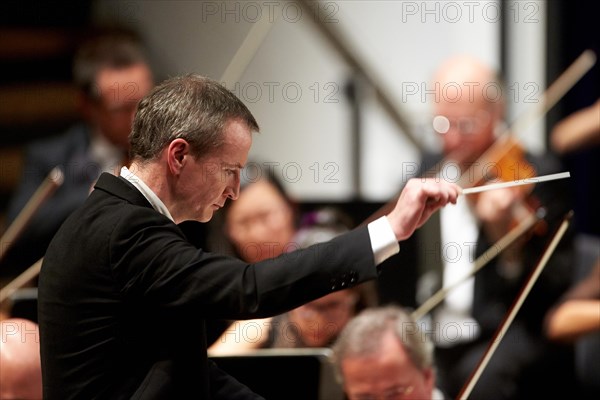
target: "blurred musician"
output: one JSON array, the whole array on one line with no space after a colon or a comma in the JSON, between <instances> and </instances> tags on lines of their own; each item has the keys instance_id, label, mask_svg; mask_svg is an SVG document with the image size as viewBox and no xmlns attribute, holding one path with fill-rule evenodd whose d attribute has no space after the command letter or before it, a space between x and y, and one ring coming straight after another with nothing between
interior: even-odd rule
<instances>
[{"instance_id":1,"label":"blurred musician","mask_svg":"<svg viewBox=\"0 0 600 400\"><path fill-rule=\"evenodd\" d=\"M482 356L494 332L500 324L547 241L546 235L524 239L508 249L490 265L450 293L443 304L433 312L431 327L436 347L440 387L451 396L456 396ZM471 166L481 164L480 157L495 141L497 134L502 127L505 107L500 80L492 69L472 57L461 56L445 61L434 75L436 95L433 107L435 128L442 142L442 154L424 154L421 170L426 171L444 159L434 170L445 179L455 181ZM457 206L440 212L423 229L419 240L421 265L425 269L419 284L420 302L440 287L453 283L469 271L475 259L511 229L515 222L515 209L522 209L531 195L524 191L512 188L485 192L476 198L469 196L459 198ZM568 286L570 275L569 266L570 246L563 244L540 279L474 391L471 398L513 399L530 393L524 392L536 384L520 382L526 377L537 377L535 367L542 359L546 349L541 337L541 322L545 312ZM547 211L547 221L554 222L568 210L562 182L536 186L532 194ZM518 169L527 162L541 175L559 171L559 163L548 156L534 156L527 154L522 163L501 164L501 160L486 161L489 165L486 171ZM476 172L466 181L471 186L482 184ZM550 223L548 234L554 228Z\"/></svg>"},{"instance_id":2,"label":"blurred musician","mask_svg":"<svg viewBox=\"0 0 600 400\"><path fill-rule=\"evenodd\" d=\"M18 240L11 247L1 265L2 277L12 278L43 256L50 241L64 220L85 201L94 183L102 172L117 172L126 155L128 148L128 137L137 104L153 87L153 76L140 39L134 32L119 27L93 30L78 49L73 61L73 82L78 91L77 100L82 119L62 134L33 142L27 148L24 168L20 182L8 206L7 221L11 224L19 214L50 171L55 167L60 167L65 176L63 185L42 205Z\"/></svg>"}]
</instances>

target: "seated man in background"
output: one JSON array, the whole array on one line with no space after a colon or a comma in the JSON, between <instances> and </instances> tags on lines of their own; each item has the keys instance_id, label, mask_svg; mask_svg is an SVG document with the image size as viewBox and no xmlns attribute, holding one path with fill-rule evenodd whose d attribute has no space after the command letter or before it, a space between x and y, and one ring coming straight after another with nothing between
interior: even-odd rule
<instances>
[{"instance_id":1,"label":"seated man in background","mask_svg":"<svg viewBox=\"0 0 600 400\"><path fill-rule=\"evenodd\" d=\"M451 397L455 397L471 375L547 244L557 225L570 208L566 180L536 185L531 192L515 188L486 191L477 196L460 196L457 206L437 213L419 233L420 264L424 273L421 282L430 284L430 295L438 289L458 282L472 269L475 259L495 244L529 214L541 208L545 210L545 229L529 232L500 254L474 276L452 290L431 316L433 339L440 388ZM520 172L528 177L560 172L560 161L548 154L534 156L525 152L523 157L507 161L501 157L481 158L492 146L503 149L494 154L503 154L510 148L497 141L498 134L503 130L505 106L501 81L493 69L473 57L457 56L442 63L432 79L436 93L433 105L434 125L442 144L442 153L423 155L422 171L432 171L442 178L458 183L463 187L483 185L490 180L518 180ZM549 372L565 378L569 371L569 364L563 360L563 349L554 349L545 342L542 330L545 313L569 286L571 275L572 248L571 235L566 235L560 243L474 389L471 399L515 399L542 395ZM570 390L566 377L563 385L552 385L551 391ZM556 357L559 361L548 371L548 361ZM423 285L419 291L424 302L427 297Z\"/></svg>"},{"instance_id":2,"label":"seated man in background","mask_svg":"<svg viewBox=\"0 0 600 400\"><path fill-rule=\"evenodd\" d=\"M22 177L7 209L7 224L12 223L36 190L54 167L60 167L64 175L63 184L38 210L17 242L9 244L10 248L0 268L8 278L18 274L43 256L50 241L66 217L84 202L101 172L115 172L124 163L128 149L128 139L137 104L153 87L153 76L139 39L133 32L116 28L93 31L80 47L73 60L73 79L78 91L77 103L82 117L82 122L75 124L63 134L34 142L28 147Z\"/></svg>"},{"instance_id":3,"label":"seated man in background","mask_svg":"<svg viewBox=\"0 0 600 400\"><path fill-rule=\"evenodd\" d=\"M362 312L347 324L333 347L336 368L342 379L345 392L350 400L383 399L419 399L423 400L444 399L443 395L435 386L435 374L433 358L433 346L414 320L402 308L389 306L388 307L368 309Z\"/></svg>"},{"instance_id":4,"label":"seated man in background","mask_svg":"<svg viewBox=\"0 0 600 400\"><path fill-rule=\"evenodd\" d=\"M39 332L37 324L28 320L15 318L0 321L0 399L7 400L17 399L26 400L36 400L42 398L42 381L40 355Z\"/></svg>"}]
</instances>

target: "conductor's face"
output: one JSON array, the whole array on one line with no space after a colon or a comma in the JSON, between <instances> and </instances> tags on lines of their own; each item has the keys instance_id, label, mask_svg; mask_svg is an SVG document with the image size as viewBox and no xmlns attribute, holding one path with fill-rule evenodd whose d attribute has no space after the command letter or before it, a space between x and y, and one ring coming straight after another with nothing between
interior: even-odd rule
<instances>
[{"instance_id":1,"label":"conductor's face","mask_svg":"<svg viewBox=\"0 0 600 400\"><path fill-rule=\"evenodd\" d=\"M183 216L182 220L194 220L207 223L212 217L214 212L223 207L227 199L236 200L239 194L240 176L240 169L245 165L252 141L251 131L244 123L238 120L230 120L224 127L224 143L220 148L207 155L196 158L190 154L183 156L181 171L176 183L176 192L179 199L177 203L177 214Z\"/></svg>"}]
</instances>

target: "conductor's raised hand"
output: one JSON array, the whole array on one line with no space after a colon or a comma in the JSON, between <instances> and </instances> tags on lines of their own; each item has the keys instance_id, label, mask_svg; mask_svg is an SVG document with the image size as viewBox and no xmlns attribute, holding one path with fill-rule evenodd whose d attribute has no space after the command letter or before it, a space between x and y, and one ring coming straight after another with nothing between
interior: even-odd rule
<instances>
[{"instance_id":1,"label":"conductor's raised hand","mask_svg":"<svg viewBox=\"0 0 600 400\"><path fill-rule=\"evenodd\" d=\"M395 207L388 217L390 223L398 241L404 240L411 236L415 230L424 224L435 211L449 203L455 204L461 192L461 188L458 185L436 179L422 179L416 178L408 181L401 193Z\"/></svg>"}]
</instances>

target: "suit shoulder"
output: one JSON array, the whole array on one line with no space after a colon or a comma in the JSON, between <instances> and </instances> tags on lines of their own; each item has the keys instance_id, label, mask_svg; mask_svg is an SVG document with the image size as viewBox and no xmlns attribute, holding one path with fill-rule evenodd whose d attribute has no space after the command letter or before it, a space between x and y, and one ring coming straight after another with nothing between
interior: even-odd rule
<instances>
[{"instance_id":1,"label":"suit shoulder","mask_svg":"<svg viewBox=\"0 0 600 400\"><path fill-rule=\"evenodd\" d=\"M84 151L89 145L89 129L83 124L76 124L65 132L61 134L41 139L30 144L27 149L28 157L36 159L51 159L54 161L63 161L68 160L69 156L78 151Z\"/></svg>"}]
</instances>

